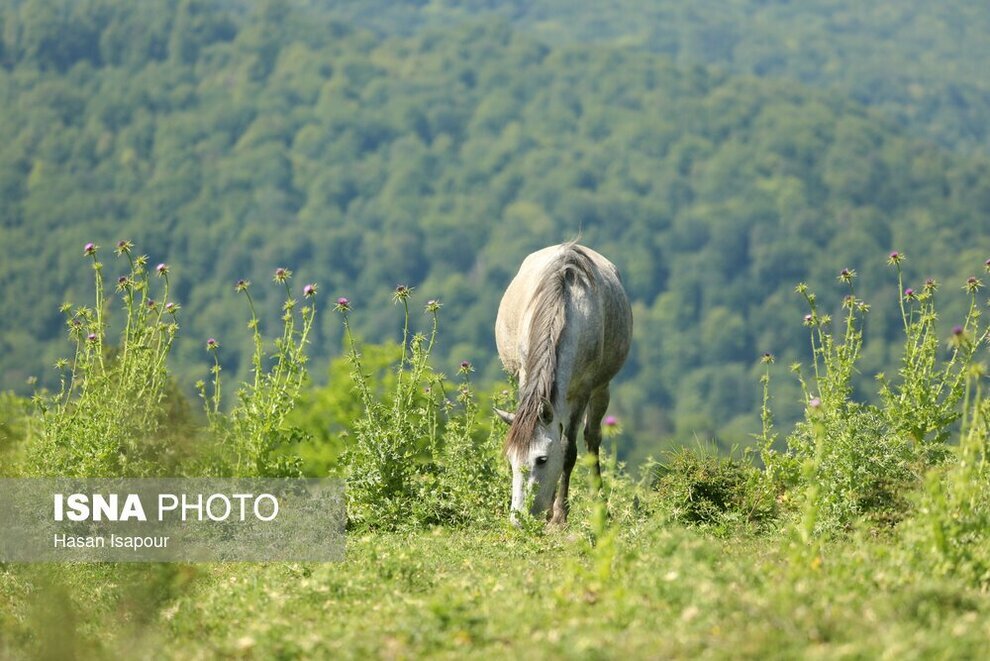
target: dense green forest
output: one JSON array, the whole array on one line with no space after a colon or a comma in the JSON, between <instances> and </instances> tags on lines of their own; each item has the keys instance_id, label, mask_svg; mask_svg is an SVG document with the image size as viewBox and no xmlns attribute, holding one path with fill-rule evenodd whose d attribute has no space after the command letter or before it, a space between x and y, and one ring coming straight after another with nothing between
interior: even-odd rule
<instances>
[{"instance_id":1,"label":"dense green forest","mask_svg":"<svg viewBox=\"0 0 990 661\"><path fill-rule=\"evenodd\" d=\"M959 286L990 257L990 166L985 71L990 10L963 2L862 7L850 1L690 3L490 2L400 3L31 0L6 3L0 14L0 297L0 386L26 392L28 377L52 382L51 363L68 351L59 304L91 298L81 246L96 241L115 280L112 246L129 238L155 262L168 262L184 328L173 359L188 388L211 367L204 338L219 337L226 372L243 376L249 368L248 313L232 284L249 278L271 328L278 320L279 291L268 283L279 265L293 269L295 285L318 281L325 304L313 329L314 379L326 380L326 359L341 352L340 320L328 312L337 295L351 298L353 327L370 342L397 338L400 321L390 297L399 282L443 303L440 369L469 360L488 382L501 376L491 331L500 295L523 257L534 249L577 236L618 263L634 303L635 344L613 396L613 408L636 445L623 456L638 458L672 439L742 442L759 426L759 357L770 350L782 364L809 359L796 282L812 282L825 306L836 307L845 291L835 279L843 266L858 270L858 294L876 305L869 317L863 372L896 368L899 321L890 293L897 284L884 260L892 248L907 253L906 274L917 287L929 275L945 284L945 335L965 305ZM783 373L774 383L784 420L800 393Z\"/></svg>"}]
</instances>

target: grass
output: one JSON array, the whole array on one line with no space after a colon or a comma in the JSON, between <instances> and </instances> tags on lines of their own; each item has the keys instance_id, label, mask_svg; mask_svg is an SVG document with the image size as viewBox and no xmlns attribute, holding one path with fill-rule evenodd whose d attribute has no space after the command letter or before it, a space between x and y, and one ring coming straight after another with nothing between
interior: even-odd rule
<instances>
[{"instance_id":1,"label":"grass","mask_svg":"<svg viewBox=\"0 0 990 661\"><path fill-rule=\"evenodd\" d=\"M429 359L439 322L439 301L426 303L430 334L412 333L408 286L395 290L404 316L397 361L383 378L375 352L350 335L347 318L356 308L345 298L336 303L348 333L346 352L353 388L313 400L339 402L358 414L330 454L350 483L347 555L342 563L0 565L0 657L5 658L567 658L977 658L990 638L990 400L983 396L978 355L986 340L975 297L982 284L974 276L964 287L971 301L969 315L944 338L937 328L934 280L917 291L904 289L903 254L892 253L905 332L905 348L897 376L879 379L877 403L856 401L851 393L868 305L854 297L851 268L839 275L849 292L838 332L806 286L797 288L810 307L811 375L794 365L806 399L805 419L782 440L774 427L770 386L773 357L764 356L762 431L757 440L764 466L684 448L651 463L644 479L637 482L606 456L604 499L598 496L585 461L576 469L570 524L562 529L527 519L520 530L507 526L508 475L498 453L502 432L481 404L466 362L454 382L433 369ZM62 392L39 397L40 412L32 415L16 397L0 397L0 459L23 475L98 449L97 474L128 466L154 473L153 454L126 465L140 439L127 429L132 420L111 415L146 373L166 383L160 360L175 329L132 302L151 285L146 272L137 268L120 294L129 316L119 353L103 352L105 321L87 312L70 316L92 326L74 332L76 355ZM249 326L255 341L254 383L242 385L230 409L222 408L218 341L205 343L214 365L212 384L201 384L206 424L197 433L216 445L212 451L173 459L187 473L290 474L303 469L291 450L307 433L288 417L305 385L305 345L316 302L296 313L286 269L280 269L286 292L282 336L268 348L252 304ZM141 429L159 429L170 420L161 388ZM302 291L307 302L317 293L312 284Z\"/></svg>"},{"instance_id":2,"label":"grass","mask_svg":"<svg viewBox=\"0 0 990 661\"><path fill-rule=\"evenodd\" d=\"M338 564L205 565L185 567L90 567L57 571L68 584L59 589L71 599L61 640L44 639L42 644L110 658L123 654L171 658L378 658L539 656L553 658L751 658L771 655L787 658L979 656L990 631L990 605L984 592L957 578L920 573L893 550L896 539L852 537L825 545L822 562L805 563L775 536L739 534L720 539L656 516L617 520L619 532L607 582L595 577L596 558L582 524L536 536L503 529L456 529L445 527L397 532L370 532L349 538L346 561ZM43 627L52 613L35 611L23 596L32 570L2 570L5 644L28 639L28 629ZM158 597L134 597L149 580ZM574 509L581 522L589 516L587 498ZM15 656L26 648L0 649Z\"/></svg>"}]
</instances>

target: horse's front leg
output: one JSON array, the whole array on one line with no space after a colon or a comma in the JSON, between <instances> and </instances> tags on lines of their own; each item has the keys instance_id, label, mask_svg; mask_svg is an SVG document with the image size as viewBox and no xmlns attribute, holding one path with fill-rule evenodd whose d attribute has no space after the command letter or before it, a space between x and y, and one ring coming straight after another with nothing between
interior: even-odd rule
<instances>
[{"instance_id":1,"label":"horse's front leg","mask_svg":"<svg viewBox=\"0 0 990 661\"><path fill-rule=\"evenodd\" d=\"M569 421L562 441L566 442L563 470L558 488L556 492L550 522L559 525L566 523L569 510L569 482L577 457L577 434L586 404L583 401L581 406L577 407L577 412L572 415Z\"/></svg>"}]
</instances>

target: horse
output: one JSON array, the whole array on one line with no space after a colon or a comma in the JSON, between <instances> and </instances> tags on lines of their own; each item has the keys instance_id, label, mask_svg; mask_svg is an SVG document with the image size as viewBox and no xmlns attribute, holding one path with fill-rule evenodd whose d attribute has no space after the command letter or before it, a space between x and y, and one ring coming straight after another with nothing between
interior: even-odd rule
<instances>
[{"instance_id":1,"label":"horse","mask_svg":"<svg viewBox=\"0 0 990 661\"><path fill-rule=\"evenodd\" d=\"M596 485L602 485L599 452L602 437L601 422L610 401L609 384L624 363L631 344L632 312L616 266L600 254L573 241L542 249L527 256L500 301L495 327L497 349L505 370L518 379L518 406L513 414L496 408L497 415L509 425L504 448L512 469L511 520L515 523L531 497L530 514L537 516L548 511L552 502L551 524L565 524L569 512L568 495L570 477L577 458L577 434L583 420L587 451L593 456Z\"/></svg>"}]
</instances>

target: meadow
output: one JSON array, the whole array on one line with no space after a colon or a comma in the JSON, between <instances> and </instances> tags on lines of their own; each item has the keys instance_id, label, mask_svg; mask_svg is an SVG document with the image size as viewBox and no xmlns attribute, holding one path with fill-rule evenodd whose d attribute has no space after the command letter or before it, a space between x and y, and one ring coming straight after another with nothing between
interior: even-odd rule
<instances>
[{"instance_id":1,"label":"meadow","mask_svg":"<svg viewBox=\"0 0 990 661\"><path fill-rule=\"evenodd\" d=\"M183 314L169 296L170 264L154 265L125 240L112 249L86 243L97 295L93 306L64 306L72 353L59 363L62 387L38 393L30 403L8 394L2 398L2 455L4 476L78 475L297 476L328 473L347 478L348 524L346 559L341 563L0 565L0 656L7 658L381 658L542 656L553 658L975 658L990 641L990 485L986 458L990 404L981 391L987 327L981 320L983 282L975 275L962 283L905 286L905 254L886 255L890 289L896 284L904 336L899 371L878 377L875 397L860 398L855 379L870 305L856 296L857 272L847 267L829 284L846 295L833 318L805 283L795 289L808 305L809 363L784 372L769 353L762 358L762 427L751 452L726 457L701 444L664 453L631 476L615 456L623 437L620 421L608 427L604 493L594 493L586 465L575 474L574 508L566 528L526 518L518 529L507 524L508 473L500 448L505 429L488 411L512 402L512 384L474 384L468 361L451 378L434 370L430 357L447 312L440 300L421 301L413 288L399 285L393 293L399 341L390 347L365 346L350 330L361 305L346 298L325 302L317 282L299 286L288 268L274 269L273 284L237 282L254 351L252 379L236 385L223 380L223 342L207 337L202 350L213 366L210 381L198 384L203 412L192 412L168 374L168 354ZM346 342L345 379L315 394L306 377L308 329L321 311L338 315ZM797 379L804 396L804 419L785 434L773 425L773 384L780 379ZM281 328L267 336L251 294L264 285L285 293ZM330 401L349 423L332 448L324 447L306 425ZM949 327L939 321L935 305L943 296L968 302L968 314ZM103 259L127 265L113 292L105 282ZM411 319L426 314L427 332L414 332Z\"/></svg>"}]
</instances>

